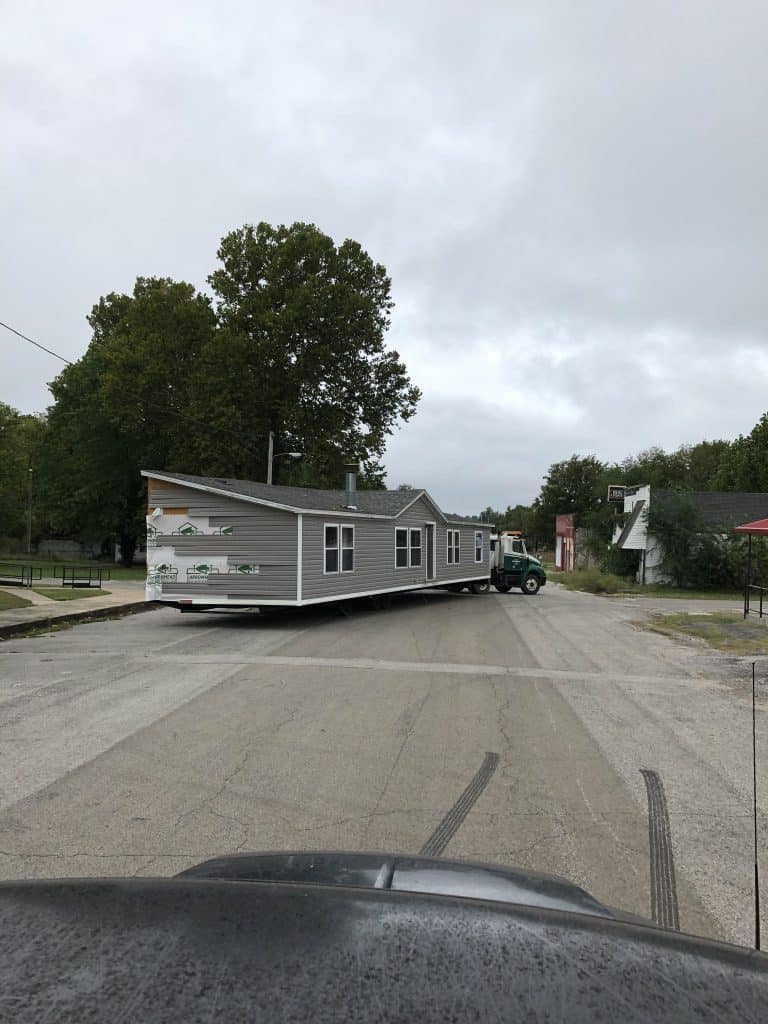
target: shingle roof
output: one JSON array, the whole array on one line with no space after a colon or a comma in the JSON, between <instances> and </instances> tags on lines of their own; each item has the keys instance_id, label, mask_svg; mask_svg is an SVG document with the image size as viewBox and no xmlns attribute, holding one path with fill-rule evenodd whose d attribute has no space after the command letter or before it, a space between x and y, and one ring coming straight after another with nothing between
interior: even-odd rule
<instances>
[{"instance_id":1,"label":"shingle roof","mask_svg":"<svg viewBox=\"0 0 768 1024\"><path fill-rule=\"evenodd\" d=\"M172 480L213 489L233 495L259 499L299 510L312 510L338 512L346 510L346 492L342 490L330 490L282 486L229 478L196 476L187 474L145 470L143 476ZM403 490L357 490L354 502L358 511L365 514L395 517L421 495L427 493L420 489ZM469 523L480 521L456 517L445 517ZM435 504L428 494L427 499Z\"/></svg>"},{"instance_id":2,"label":"shingle roof","mask_svg":"<svg viewBox=\"0 0 768 1024\"><path fill-rule=\"evenodd\" d=\"M768 517L768 492L688 492L651 487L651 503L658 502L663 505L665 500L675 495L684 495L688 497L707 523L713 526L731 526Z\"/></svg>"}]
</instances>

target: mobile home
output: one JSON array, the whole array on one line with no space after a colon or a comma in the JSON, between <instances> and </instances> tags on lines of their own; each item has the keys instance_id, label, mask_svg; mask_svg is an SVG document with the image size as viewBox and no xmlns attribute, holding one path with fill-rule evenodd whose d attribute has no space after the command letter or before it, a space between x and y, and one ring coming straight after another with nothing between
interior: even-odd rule
<instances>
[{"instance_id":1,"label":"mobile home","mask_svg":"<svg viewBox=\"0 0 768 1024\"><path fill-rule=\"evenodd\" d=\"M141 473L148 481L147 545L147 598L181 607L256 606L269 605L298 606L433 587L467 587L481 593L489 588L490 562L490 524L444 513L424 490L358 491L354 472L348 472L346 490L319 490L147 470Z\"/></svg>"}]
</instances>

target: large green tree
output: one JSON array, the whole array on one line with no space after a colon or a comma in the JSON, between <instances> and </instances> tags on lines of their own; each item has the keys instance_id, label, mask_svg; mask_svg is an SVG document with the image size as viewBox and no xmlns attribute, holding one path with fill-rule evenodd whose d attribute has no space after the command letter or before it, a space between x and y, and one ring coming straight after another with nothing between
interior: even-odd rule
<instances>
[{"instance_id":1,"label":"large green tree","mask_svg":"<svg viewBox=\"0 0 768 1024\"><path fill-rule=\"evenodd\" d=\"M558 514L573 513L576 526L589 525L589 521L599 503L603 489L607 490L607 466L593 455L582 457L574 454L570 458L550 466L539 494L533 505L533 519L532 526L536 534L542 541L555 538L555 519Z\"/></svg>"},{"instance_id":2,"label":"large green tree","mask_svg":"<svg viewBox=\"0 0 768 1024\"><path fill-rule=\"evenodd\" d=\"M30 484L34 499L36 495L40 453L46 428L45 417L36 415L23 414L4 403L0 403L0 537L9 539L13 542L20 542L26 533L26 514ZM38 510L33 522L34 528L39 521L39 503L33 500L32 508Z\"/></svg>"},{"instance_id":3,"label":"large green tree","mask_svg":"<svg viewBox=\"0 0 768 1024\"><path fill-rule=\"evenodd\" d=\"M203 472L265 479L268 436L273 431L277 451L299 450L304 458L295 462L275 461L275 473L284 482L339 486L343 464L350 459L362 464L370 482L381 482L381 461L387 438L399 420L407 421L414 413L421 393L410 381L398 353L384 347L392 307L389 276L354 240L338 244L312 224L243 226L224 237L217 253L221 264L208 279L215 293L218 330L206 346L192 376L193 408L204 411L211 429L191 431L188 450ZM237 445L223 445L215 429L234 431L241 440Z\"/></svg>"},{"instance_id":4,"label":"large green tree","mask_svg":"<svg viewBox=\"0 0 768 1024\"><path fill-rule=\"evenodd\" d=\"M765 413L747 436L740 435L722 456L715 478L716 489L755 492L768 492L768 413Z\"/></svg>"},{"instance_id":5,"label":"large green tree","mask_svg":"<svg viewBox=\"0 0 768 1024\"><path fill-rule=\"evenodd\" d=\"M185 429L196 411L187 408L190 367L215 328L211 304L190 285L165 279L139 279L131 295L113 293L98 301L88 318L94 336L84 356L66 369L49 385L55 401L49 412L49 428L43 452L40 479L53 531L100 540L119 539L124 559L129 563L143 529L144 501L140 468L162 468L195 471L194 463L186 461Z\"/></svg>"}]
</instances>

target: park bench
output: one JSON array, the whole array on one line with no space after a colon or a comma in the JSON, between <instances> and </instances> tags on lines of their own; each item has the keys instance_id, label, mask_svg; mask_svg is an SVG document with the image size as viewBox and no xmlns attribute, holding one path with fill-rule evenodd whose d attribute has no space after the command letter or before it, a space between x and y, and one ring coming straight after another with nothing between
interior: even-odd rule
<instances>
[{"instance_id":1,"label":"park bench","mask_svg":"<svg viewBox=\"0 0 768 1024\"><path fill-rule=\"evenodd\" d=\"M62 579L62 586L68 586L72 588L78 588L101 587L102 582L111 579L111 571L108 567L88 565L55 565L54 570L54 579Z\"/></svg>"},{"instance_id":2,"label":"park bench","mask_svg":"<svg viewBox=\"0 0 768 1024\"><path fill-rule=\"evenodd\" d=\"M34 580L42 580L42 568L28 563L16 562L0 562L0 585L14 585L31 587Z\"/></svg>"}]
</instances>

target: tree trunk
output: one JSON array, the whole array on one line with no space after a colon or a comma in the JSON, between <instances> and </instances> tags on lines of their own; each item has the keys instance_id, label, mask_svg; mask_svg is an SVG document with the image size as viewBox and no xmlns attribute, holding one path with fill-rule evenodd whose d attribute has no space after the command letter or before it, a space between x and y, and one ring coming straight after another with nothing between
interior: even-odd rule
<instances>
[{"instance_id":1,"label":"tree trunk","mask_svg":"<svg viewBox=\"0 0 768 1024\"><path fill-rule=\"evenodd\" d=\"M137 545L137 537L133 534L121 532L119 536L120 554L120 562L124 567L129 568L133 566L134 556Z\"/></svg>"}]
</instances>

